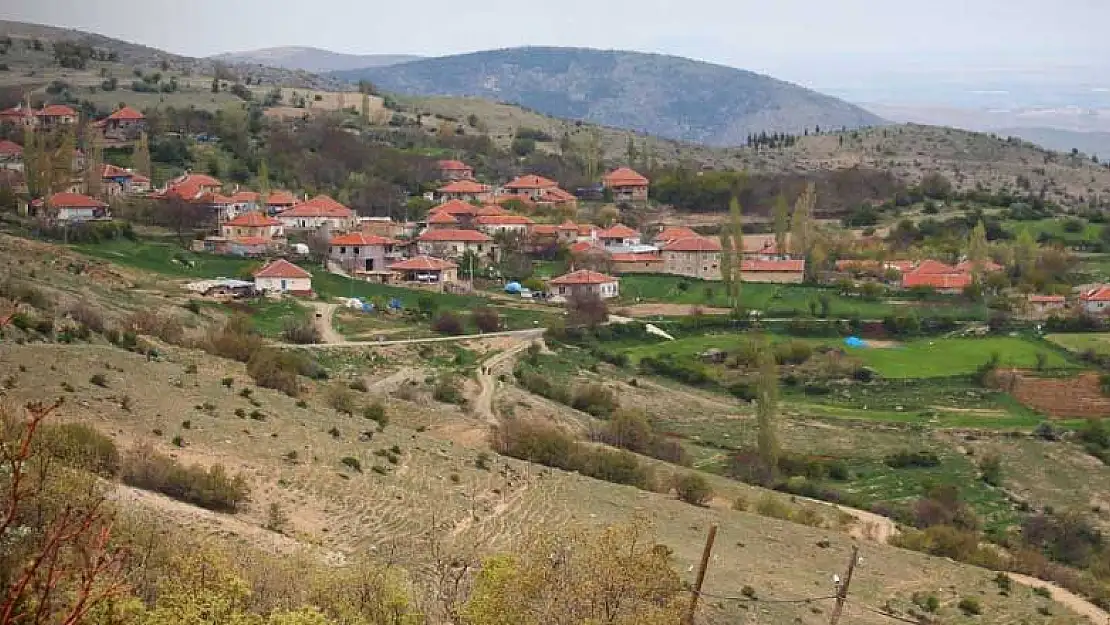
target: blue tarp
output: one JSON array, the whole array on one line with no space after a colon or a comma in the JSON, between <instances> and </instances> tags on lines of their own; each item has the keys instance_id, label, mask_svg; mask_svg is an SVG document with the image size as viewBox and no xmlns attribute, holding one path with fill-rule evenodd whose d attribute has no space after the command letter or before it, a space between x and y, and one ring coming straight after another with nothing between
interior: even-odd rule
<instances>
[{"instance_id":1,"label":"blue tarp","mask_svg":"<svg viewBox=\"0 0 1110 625\"><path fill-rule=\"evenodd\" d=\"M522 285L518 282L513 281L506 284L504 288L505 292L510 293L520 293L522 289Z\"/></svg>"},{"instance_id":2,"label":"blue tarp","mask_svg":"<svg viewBox=\"0 0 1110 625\"><path fill-rule=\"evenodd\" d=\"M844 339L845 346L854 347L867 347L867 343L858 337L854 336L851 336Z\"/></svg>"}]
</instances>

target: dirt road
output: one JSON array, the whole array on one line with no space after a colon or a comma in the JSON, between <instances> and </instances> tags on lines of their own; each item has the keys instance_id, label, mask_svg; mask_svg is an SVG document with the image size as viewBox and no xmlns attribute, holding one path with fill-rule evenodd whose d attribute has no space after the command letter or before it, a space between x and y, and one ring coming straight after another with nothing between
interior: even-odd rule
<instances>
[{"instance_id":1,"label":"dirt road","mask_svg":"<svg viewBox=\"0 0 1110 625\"><path fill-rule=\"evenodd\" d=\"M528 329L455 336L443 336L412 339L377 341L347 341L340 338L339 342L310 344L301 345L297 344L279 343L275 347L290 349L319 349L349 347L374 347L428 343L472 341L508 337L518 337L522 339L533 339L542 337L545 328Z\"/></svg>"},{"instance_id":2,"label":"dirt road","mask_svg":"<svg viewBox=\"0 0 1110 625\"><path fill-rule=\"evenodd\" d=\"M314 309L315 317L315 326L320 334L321 340L324 344L340 344L345 342L345 338L334 329L332 320L338 305L330 303L314 302L312 305Z\"/></svg>"},{"instance_id":3,"label":"dirt road","mask_svg":"<svg viewBox=\"0 0 1110 625\"><path fill-rule=\"evenodd\" d=\"M517 355L526 349L531 344L531 340L522 340L517 343L498 353L481 363L477 376L480 387L480 392L476 402L475 409L478 415L494 426L498 425L498 420L493 407L495 394L499 376L510 371Z\"/></svg>"}]
</instances>

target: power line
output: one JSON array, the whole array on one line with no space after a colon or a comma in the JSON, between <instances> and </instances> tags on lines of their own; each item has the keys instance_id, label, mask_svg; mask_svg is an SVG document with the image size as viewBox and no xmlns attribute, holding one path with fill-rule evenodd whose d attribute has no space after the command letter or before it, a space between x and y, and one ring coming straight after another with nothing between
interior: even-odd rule
<instances>
[{"instance_id":1,"label":"power line","mask_svg":"<svg viewBox=\"0 0 1110 625\"><path fill-rule=\"evenodd\" d=\"M892 620L910 624L911 625L922 625L923 621L916 619L912 619L893 614L873 607L853 602L853 605L864 610L880 615Z\"/></svg>"}]
</instances>

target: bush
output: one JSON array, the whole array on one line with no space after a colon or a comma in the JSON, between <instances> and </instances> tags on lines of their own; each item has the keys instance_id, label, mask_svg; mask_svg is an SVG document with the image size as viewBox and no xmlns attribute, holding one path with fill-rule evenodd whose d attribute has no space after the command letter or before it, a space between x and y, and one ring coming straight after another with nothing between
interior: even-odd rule
<instances>
[{"instance_id":1,"label":"bush","mask_svg":"<svg viewBox=\"0 0 1110 625\"><path fill-rule=\"evenodd\" d=\"M44 426L34 440L46 452L71 466L106 477L116 476L120 466L120 455L112 439L87 425L74 423Z\"/></svg>"},{"instance_id":2,"label":"bush","mask_svg":"<svg viewBox=\"0 0 1110 625\"><path fill-rule=\"evenodd\" d=\"M466 399L463 395L461 386L456 376L449 374L442 374L437 380L433 390L433 398L437 401L444 403L462 405L466 403Z\"/></svg>"},{"instance_id":3,"label":"bush","mask_svg":"<svg viewBox=\"0 0 1110 625\"><path fill-rule=\"evenodd\" d=\"M1001 457L997 454L990 454L982 459L980 463L981 479L986 483L992 486L1001 487L1003 479Z\"/></svg>"},{"instance_id":4,"label":"bush","mask_svg":"<svg viewBox=\"0 0 1110 625\"><path fill-rule=\"evenodd\" d=\"M345 466L357 472L361 473L362 469L360 461L356 458L348 456L341 459L341 463Z\"/></svg>"},{"instance_id":5,"label":"bush","mask_svg":"<svg viewBox=\"0 0 1110 625\"><path fill-rule=\"evenodd\" d=\"M247 364L247 371L259 386L280 391L295 398L300 392L301 388L298 375L304 374L319 377L316 370L317 365L304 354L291 350L284 350L267 347L256 351Z\"/></svg>"},{"instance_id":6,"label":"bush","mask_svg":"<svg viewBox=\"0 0 1110 625\"><path fill-rule=\"evenodd\" d=\"M967 616L976 616L982 614L982 609L979 599L972 597L966 597L961 599L957 606L957 608Z\"/></svg>"},{"instance_id":7,"label":"bush","mask_svg":"<svg viewBox=\"0 0 1110 625\"><path fill-rule=\"evenodd\" d=\"M252 329L250 319L241 315L237 315L219 328L210 332L203 345L204 349L214 355L242 362L249 362L255 354L264 348L264 339Z\"/></svg>"},{"instance_id":8,"label":"bush","mask_svg":"<svg viewBox=\"0 0 1110 625\"><path fill-rule=\"evenodd\" d=\"M187 467L168 457L160 454L149 447L139 447L131 452L123 463L121 478L125 483L138 488L159 492L175 499L181 500L207 509L223 512L234 512L248 499L249 491L245 478L240 475L230 476L222 465L216 464L206 469L199 465Z\"/></svg>"},{"instance_id":9,"label":"bush","mask_svg":"<svg viewBox=\"0 0 1110 625\"><path fill-rule=\"evenodd\" d=\"M941 465L940 460L936 453L929 451L904 451L889 455L884 460L885 464L890 467L895 469L908 468L931 468Z\"/></svg>"},{"instance_id":10,"label":"bush","mask_svg":"<svg viewBox=\"0 0 1110 625\"><path fill-rule=\"evenodd\" d=\"M286 342L296 344L316 344L321 342L322 338L320 332L313 319L307 316L286 319L283 326L282 337Z\"/></svg>"},{"instance_id":11,"label":"bush","mask_svg":"<svg viewBox=\"0 0 1110 625\"><path fill-rule=\"evenodd\" d=\"M94 385L103 388L107 388L108 384L106 376L100 373L94 373L90 378L89 382Z\"/></svg>"},{"instance_id":12,"label":"bush","mask_svg":"<svg viewBox=\"0 0 1110 625\"><path fill-rule=\"evenodd\" d=\"M389 421L385 406L380 400L376 400L363 408L363 418L377 422L380 427L385 427Z\"/></svg>"},{"instance_id":13,"label":"bush","mask_svg":"<svg viewBox=\"0 0 1110 625\"><path fill-rule=\"evenodd\" d=\"M653 476L650 470L642 464L636 456L628 452L593 448L581 445L568 435L556 429L515 420L511 420L502 424L495 433L494 442L497 451L502 454L535 463L580 473L597 479L644 488L650 484Z\"/></svg>"},{"instance_id":14,"label":"bush","mask_svg":"<svg viewBox=\"0 0 1110 625\"><path fill-rule=\"evenodd\" d=\"M455 336L462 335L464 332L462 321L454 314L450 312L443 312L432 322L432 329L443 334Z\"/></svg>"},{"instance_id":15,"label":"bush","mask_svg":"<svg viewBox=\"0 0 1110 625\"><path fill-rule=\"evenodd\" d=\"M575 388L570 404L574 408L597 417L609 417L618 408L618 401L616 396L611 390L600 384L589 384Z\"/></svg>"},{"instance_id":16,"label":"bush","mask_svg":"<svg viewBox=\"0 0 1110 625\"><path fill-rule=\"evenodd\" d=\"M477 469L484 470L490 470L490 455L486 452L479 452L475 460L475 465Z\"/></svg>"},{"instance_id":17,"label":"bush","mask_svg":"<svg viewBox=\"0 0 1110 625\"><path fill-rule=\"evenodd\" d=\"M496 311L488 307L482 307L472 310L472 319L476 327L483 333L495 332L501 329L501 321L499 316Z\"/></svg>"},{"instance_id":18,"label":"bush","mask_svg":"<svg viewBox=\"0 0 1110 625\"><path fill-rule=\"evenodd\" d=\"M683 501L692 505L703 506L707 504L713 496L713 492L706 478L700 474L691 472L683 475L676 480L675 489L677 496Z\"/></svg>"}]
</instances>

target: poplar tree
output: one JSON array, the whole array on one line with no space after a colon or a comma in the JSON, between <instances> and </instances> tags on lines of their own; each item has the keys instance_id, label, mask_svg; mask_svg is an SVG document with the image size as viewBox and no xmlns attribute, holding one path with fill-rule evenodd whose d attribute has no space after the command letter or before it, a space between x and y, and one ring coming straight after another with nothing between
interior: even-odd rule
<instances>
[{"instance_id":1,"label":"poplar tree","mask_svg":"<svg viewBox=\"0 0 1110 625\"><path fill-rule=\"evenodd\" d=\"M720 270L726 301L731 303L733 296L733 268L734 258L733 244L729 230L726 228L721 230L720 235L721 252L720 259Z\"/></svg>"},{"instance_id":2,"label":"poplar tree","mask_svg":"<svg viewBox=\"0 0 1110 625\"><path fill-rule=\"evenodd\" d=\"M100 134L95 126L88 124L85 130L85 190L88 195L98 199L103 193L103 171L104 167L103 154Z\"/></svg>"},{"instance_id":3,"label":"poplar tree","mask_svg":"<svg viewBox=\"0 0 1110 625\"><path fill-rule=\"evenodd\" d=\"M791 241L790 246L792 254L805 256L809 253L809 249L812 242L812 215L816 202L815 186L810 182L804 191L797 199L791 221Z\"/></svg>"},{"instance_id":4,"label":"poplar tree","mask_svg":"<svg viewBox=\"0 0 1110 625\"><path fill-rule=\"evenodd\" d=\"M270 192L270 185L267 160L264 158L260 160L258 169L259 189L259 207L265 209Z\"/></svg>"},{"instance_id":5,"label":"poplar tree","mask_svg":"<svg viewBox=\"0 0 1110 625\"><path fill-rule=\"evenodd\" d=\"M132 160L133 170L138 173L148 178L152 177L150 152L149 147L149 141L147 133L144 130L140 135L133 150Z\"/></svg>"},{"instance_id":6,"label":"poplar tree","mask_svg":"<svg viewBox=\"0 0 1110 625\"><path fill-rule=\"evenodd\" d=\"M776 472L780 451L777 433L778 401L778 386L777 365L773 349L765 337L760 337L757 352L757 364L758 374L756 400L757 404L757 445L760 458L772 476Z\"/></svg>"},{"instance_id":7,"label":"poplar tree","mask_svg":"<svg viewBox=\"0 0 1110 625\"><path fill-rule=\"evenodd\" d=\"M777 254L782 255L787 253L787 244L788 234L790 227L790 212L789 205L784 195L781 192L777 197L773 209L773 219L776 249Z\"/></svg>"},{"instance_id":8,"label":"poplar tree","mask_svg":"<svg viewBox=\"0 0 1110 625\"><path fill-rule=\"evenodd\" d=\"M983 267L987 258L988 248L985 226L982 220L979 220L976 225L969 234L968 238L966 251L967 257L972 266L972 274L974 282L978 283L982 277Z\"/></svg>"},{"instance_id":9,"label":"poplar tree","mask_svg":"<svg viewBox=\"0 0 1110 625\"><path fill-rule=\"evenodd\" d=\"M733 290L731 304L735 315L739 315L741 308L741 300L740 300L742 284L743 241L742 218L741 206L737 197L733 196L730 202L730 221L731 237L736 246L736 251L731 255L733 264L732 276Z\"/></svg>"}]
</instances>

